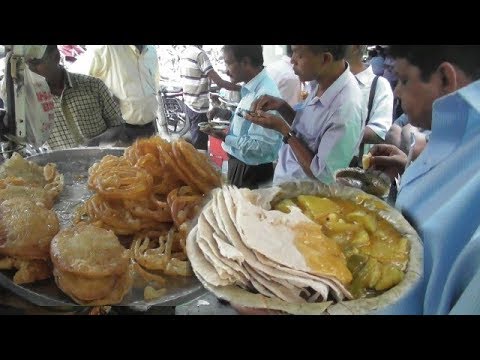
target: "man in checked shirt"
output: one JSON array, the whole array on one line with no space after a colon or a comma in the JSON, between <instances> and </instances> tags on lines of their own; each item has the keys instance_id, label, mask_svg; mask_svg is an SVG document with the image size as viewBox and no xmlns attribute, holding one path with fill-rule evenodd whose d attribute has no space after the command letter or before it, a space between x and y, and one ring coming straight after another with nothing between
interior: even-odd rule
<instances>
[{"instance_id":1,"label":"man in checked shirt","mask_svg":"<svg viewBox=\"0 0 480 360\"><path fill-rule=\"evenodd\" d=\"M84 146L97 146L101 143L115 143L119 146L124 140L124 123L119 106L114 100L105 84L99 79L85 75L70 73L59 64L60 54L56 45L48 45L42 58L28 60L27 64L30 70L44 77L49 85L55 106L55 121L50 133L47 143L48 147L53 150Z\"/></svg>"}]
</instances>

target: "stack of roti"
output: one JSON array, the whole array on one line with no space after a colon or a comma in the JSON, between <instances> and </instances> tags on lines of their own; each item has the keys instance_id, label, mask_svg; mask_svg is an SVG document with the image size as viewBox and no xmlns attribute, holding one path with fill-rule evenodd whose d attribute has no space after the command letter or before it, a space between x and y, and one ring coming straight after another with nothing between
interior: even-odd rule
<instances>
[{"instance_id":1,"label":"stack of roti","mask_svg":"<svg viewBox=\"0 0 480 360\"><path fill-rule=\"evenodd\" d=\"M222 287L234 285L254 293L261 294L271 299L278 299L293 304L324 302L328 299L340 300L352 297L345 286L351 279L351 275L346 265L345 257L336 243L325 237L323 245L317 255L330 265L320 269L310 267L302 252L297 249L296 241L301 233L300 228L310 231L321 230L320 226L314 223L299 210L287 214L270 209L270 202L280 189L272 188L268 191L256 192L231 186L225 186L214 191L212 199L205 207L199 217L197 226L193 229L187 241L187 253L196 274L206 287Z\"/></svg>"},{"instance_id":2,"label":"stack of roti","mask_svg":"<svg viewBox=\"0 0 480 360\"><path fill-rule=\"evenodd\" d=\"M319 182L293 182L274 187L251 191L230 186L224 186L213 191L211 201L205 205L196 225L189 234L186 244L186 250L194 272L205 288L221 298L240 306L278 310L292 314L371 314L380 313L403 298L418 286L423 270L423 253L420 239L415 231L399 212L382 201L379 207L379 200L357 189L340 185L327 186ZM360 197L365 200L365 206L387 221L411 243L410 258L404 279L394 287L373 298L353 299L346 287L352 276L347 267L345 257L336 243L323 234L320 226L313 222L299 210L292 208L288 214L271 209L271 203L298 196L304 194L340 198L352 200Z\"/></svg>"}]
</instances>

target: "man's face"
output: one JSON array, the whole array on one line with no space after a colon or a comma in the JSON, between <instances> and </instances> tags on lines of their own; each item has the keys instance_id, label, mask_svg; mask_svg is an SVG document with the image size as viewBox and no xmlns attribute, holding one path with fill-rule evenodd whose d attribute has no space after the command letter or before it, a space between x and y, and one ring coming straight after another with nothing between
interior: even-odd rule
<instances>
[{"instance_id":1,"label":"man's face","mask_svg":"<svg viewBox=\"0 0 480 360\"><path fill-rule=\"evenodd\" d=\"M398 79L398 83L394 91L395 96L400 98L403 111L408 115L411 125L427 129L431 129L432 115L432 105L434 101L442 95L441 88L441 80L438 75L434 73L427 82L422 81L419 68L409 63L409 61L403 58L397 58L394 69Z\"/></svg>"},{"instance_id":2,"label":"man's face","mask_svg":"<svg viewBox=\"0 0 480 360\"><path fill-rule=\"evenodd\" d=\"M58 51L56 51L51 53L45 54L42 59L31 59L26 61L27 66L30 70L47 79L49 79L59 64L60 56Z\"/></svg>"},{"instance_id":3,"label":"man's face","mask_svg":"<svg viewBox=\"0 0 480 360\"><path fill-rule=\"evenodd\" d=\"M311 81L316 79L322 73L322 69L324 64L323 59L323 53L314 54L307 46L303 45L292 45L292 50L293 52L291 60L295 74L298 75L301 81Z\"/></svg>"},{"instance_id":4,"label":"man's face","mask_svg":"<svg viewBox=\"0 0 480 360\"><path fill-rule=\"evenodd\" d=\"M48 67L44 59L31 59L26 61L26 63L28 67L31 71L36 73L44 77L46 77L46 76L48 72Z\"/></svg>"},{"instance_id":5,"label":"man's face","mask_svg":"<svg viewBox=\"0 0 480 360\"><path fill-rule=\"evenodd\" d=\"M231 51L224 51L224 59L228 76L231 78L232 82L237 83L245 80L244 77L243 65L239 63L233 55Z\"/></svg>"}]
</instances>

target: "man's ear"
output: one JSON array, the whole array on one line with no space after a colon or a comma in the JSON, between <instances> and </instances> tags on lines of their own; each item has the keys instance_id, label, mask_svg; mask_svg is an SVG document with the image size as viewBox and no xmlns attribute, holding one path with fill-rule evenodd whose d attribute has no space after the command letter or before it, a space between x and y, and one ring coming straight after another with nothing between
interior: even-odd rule
<instances>
[{"instance_id":1,"label":"man's ear","mask_svg":"<svg viewBox=\"0 0 480 360\"><path fill-rule=\"evenodd\" d=\"M437 69L437 72L441 78L442 90L443 93L446 94L452 93L458 89L458 82L456 70L452 64L448 62L442 62Z\"/></svg>"},{"instance_id":2,"label":"man's ear","mask_svg":"<svg viewBox=\"0 0 480 360\"><path fill-rule=\"evenodd\" d=\"M326 52L322 54L323 58L322 61L323 59L324 64L328 64L333 62L334 60L333 56L330 52Z\"/></svg>"}]
</instances>

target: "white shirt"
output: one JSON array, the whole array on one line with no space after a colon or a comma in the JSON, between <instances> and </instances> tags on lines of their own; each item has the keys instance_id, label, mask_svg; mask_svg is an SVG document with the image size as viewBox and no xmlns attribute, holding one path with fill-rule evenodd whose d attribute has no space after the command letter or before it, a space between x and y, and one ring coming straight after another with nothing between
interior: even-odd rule
<instances>
[{"instance_id":1,"label":"white shirt","mask_svg":"<svg viewBox=\"0 0 480 360\"><path fill-rule=\"evenodd\" d=\"M294 72L292 63L291 65L290 57L284 55L281 59L272 63L266 67L267 72L277 85L281 94L282 98L292 107L301 101L300 95L301 93L301 83L298 77Z\"/></svg>"},{"instance_id":2,"label":"white shirt","mask_svg":"<svg viewBox=\"0 0 480 360\"><path fill-rule=\"evenodd\" d=\"M70 67L69 71L90 75L102 79L115 97L119 99L122 116L127 124L138 125L148 124L156 118L158 105L156 96L158 91L160 79L156 49L150 45L145 45L141 54L134 45L102 45L88 47L86 52Z\"/></svg>"},{"instance_id":3,"label":"white shirt","mask_svg":"<svg viewBox=\"0 0 480 360\"><path fill-rule=\"evenodd\" d=\"M331 84L320 97L316 96L319 84L315 81L311 81L309 95L297 110L292 126L298 138L315 154L310 165L310 169L316 178L329 185L334 182L334 175L337 170L348 166L360 143L364 121L363 106L363 99L357 82L348 65L342 75ZM310 179L305 173L289 144L283 144L279 152L278 162L274 174L273 185L279 184L284 182Z\"/></svg>"},{"instance_id":4,"label":"white shirt","mask_svg":"<svg viewBox=\"0 0 480 360\"><path fill-rule=\"evenodd\" d=\"M388 81L384 78L380 76L378 79L369 120L368 127L384 140L386 135L392 124L393 112L393 103L394 99L391 87ZM362 93L365 118L368 114L368 104L371 86L376 75L374 73L371 66L368 66L368 68L361 72L355 75Z\"/></svg>"}]
</instances>

